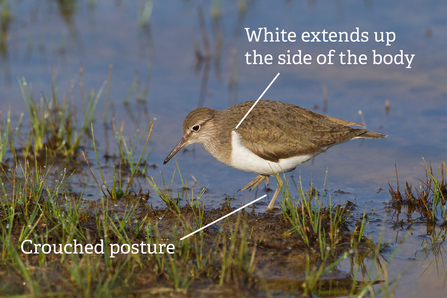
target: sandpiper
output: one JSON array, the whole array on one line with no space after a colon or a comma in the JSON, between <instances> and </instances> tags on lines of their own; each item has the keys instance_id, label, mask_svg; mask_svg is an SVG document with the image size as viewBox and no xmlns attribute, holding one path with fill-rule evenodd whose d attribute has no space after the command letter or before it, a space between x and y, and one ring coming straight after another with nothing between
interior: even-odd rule
<instances>
[{"instance_id":1,"label":"sandpiper","mask_svg":"<svg viewBox=\"0 0 447 298\"><path fill-rule=\"evenodd\" d=\"M276 101L260 100L238 128L235 127L253 105L254 101L244 102L230 107L224 110L217 110L205 107L197 108L188 114L183 123L183 137L170 153L164 161L164 165L182 148L193 143L200 143L218 160L237 169L259 174L259 175L239 191L252 190L271 175L275 175L278 182L277 188L267 208L269 210L274 208L274 204L279 194L282 183L278 173L292 171L299 165L309 160L334 145L359 138L379 139L387 136L375 132L349 127L363 125L323 115L295 105Z\"/></svg>"}]
</instances>

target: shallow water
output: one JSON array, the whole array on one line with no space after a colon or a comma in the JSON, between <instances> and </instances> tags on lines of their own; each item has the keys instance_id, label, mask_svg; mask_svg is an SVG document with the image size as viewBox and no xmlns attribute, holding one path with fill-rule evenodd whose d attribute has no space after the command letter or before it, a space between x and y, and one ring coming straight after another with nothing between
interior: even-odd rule
<instances>
[{"instance_id":1,"label":"shallow water","mask_svg":"<svg viewBox=\"0 0 447 298\"><path fill-rule=\"evenodd\" d=\"M366 1L355 3L336 2L324 5L315 1L300 2L288 1L273 4L269 1L248 2L246 13L242 13L235 2L221 2L217 10L206 1L182 1L173 5L155 1L148 25L141 25L141 12L146 1L102 1L74 2L73 6L63 7L55 1L18 2L10 1L13 18L6 28L7 36L2 38L0 73L0 102L3 120L9 105L16 115L26 111L16 78L23 76L32 85L36 98L41 91L49 96L53 72L57 68L57 91L61 98L74 79L73 101L79 106L79 67L82 62L84 69L84 90L92 88L98 90L107 78L109 63L114 64L111 91L112 108L108 113L120 120L126 118L125 135L132 136L136 128L143 130L149 121L156 119L148 150L153 150L148 161L159 166L148 171L161 184L160 170L170 179L176 166L174 160L162 166L164 158L181 138L181 124L188 112L200 105L222 109L241 101L256 100L277 72L282 73L263 98L292 103L335 117L355 122L363 122L357 111L362 109L368 129L389 135L385 140L358 140L336 146L299 167L293 175L301 176L303 185L308 185L312 177L315 186L321 188L326 178L326 187L332 194L332 202L355 201L361 210L366 206L381 213L390 197L387 191L377 192L380 188L387 189L388 181L395 186L395 164L399 172L399 180L418 186L425 173L422 157L436 168L447 155L446 55L445 1L425 1L419 4L382 1ZM261 195L266 191L235 193L255 176L223 165L216 160L199 144L177 155L178 166L192 187L193 180L186 171L190 171L199 182L193 189L209 186L205 198L210 207L220 206L225 194L236 197L233 204L238 205ZM246 65L244 54L255 49L260 53L278 54L299 49L314 56L331 50L370 54L374 48L377 52L396 54L399 50L416 55L410 68L400 65L335 65L260 66ZM299 33L303 31L353 31L357 27L362 31L369 31L371 40L373 31L394 31L397 38L390 47L371 41L364 43L248 43L244 27L281 28ZM428 261L417 259L417 263L401 281L397 294L403 298L415 289L415 280L426 279L419 290L430 289L439 296L445 292L445 264L439 270L425 270ZM423 251L419 235L425 232L414 231L414 237L409 237L393 266L393 272L397 274L410 264L415 251ZM212 59L198 64L195 54L195 43L204 51L198 8L203 9L207 37L210 44ZM110 130L108 145L104 136L101 120L94 124L100 150L116 151ZM144 106L135 102L137 91L129 92L136 72L140 73L140 94L148 101ZM100 194L85 168L87 191L94 198ZM132 101L130 111L123 108L123 101L129 93ZM395 233L387 223L385 237L395 239ZM100 116L105 104L103 95L96 110ZM371 226L368 232L376 239L380 231ZM327 105L324 109L324 88L327 88ZM164 204L152 196L153 206ZM440 258L446 262L445 244L441 244L444 252ZM229 89L230 77L238 83ZM391 102L389 112L385 108L386 98ZM143 178L142 189L151 189ZM260 212L266 207L266 203L257 205ZM174 184L181 185L178 175ZM335 194L340 189L348 194ZM429 250L427 259L434 258ZM221 18L211 17L218 12ZM149 86L147 97L143 92Z\"/></svg>"}]
</instances>

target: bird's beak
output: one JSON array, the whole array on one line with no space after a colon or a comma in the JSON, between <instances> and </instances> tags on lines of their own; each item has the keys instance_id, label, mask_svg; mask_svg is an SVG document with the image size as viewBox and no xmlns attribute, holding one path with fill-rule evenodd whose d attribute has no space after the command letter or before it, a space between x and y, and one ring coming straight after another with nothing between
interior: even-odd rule
<instances>
[{"instance_id":1,"label":"bird's beak","mask_svg":"<svg viewBox=\"0 0 447 298\"><path fill-rule=\"evenodd\" d=\"M188 144L188 140L184 138L183 137L180 141L169 154L164 161L164 165L165 164L179 151Z\"/></svg>"}]
</instances>

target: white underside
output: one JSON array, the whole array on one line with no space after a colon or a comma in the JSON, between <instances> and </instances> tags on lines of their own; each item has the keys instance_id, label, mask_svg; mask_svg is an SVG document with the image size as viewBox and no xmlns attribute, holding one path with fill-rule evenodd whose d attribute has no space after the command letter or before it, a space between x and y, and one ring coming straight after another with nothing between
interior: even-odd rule
<instances>
[{"instance_id":1,"label":"white underside","mask_svg":"<svg viewBox=\"0 0 447 298\"><path fill-rule=\"evenodd\" d=\"M281 159L276 163L262 158L256 155L241 144L240 140L240 136L235 130L230 133L232 137L231 141L232 147L231 162L231 166L240 170L266 175L272 175L274 173L288 172L294 170L299 165L311 159L314 155L305 155Z\"/></svg>"}]
</instances>

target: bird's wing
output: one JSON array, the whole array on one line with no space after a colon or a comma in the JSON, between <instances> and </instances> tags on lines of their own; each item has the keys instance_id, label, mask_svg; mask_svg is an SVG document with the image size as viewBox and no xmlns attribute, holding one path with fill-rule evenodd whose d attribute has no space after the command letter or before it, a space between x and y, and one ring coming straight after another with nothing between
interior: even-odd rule
<instances>
[{"instance_id":1,"label":"bird's wing","mask_svg":"<svg viewBox=\"0 0 447 298\"><path fill-rule=\"evenodd\" d=\"M347 125L360 125L355 123L322 115L300 107L285 103L273 101L261 100L250 113L236 131L242 136L241 141L243 145L260 157L264 159L276 162L280 159L300 155L305 155L318 153L324 151L328 146L347 141L366 132L366 129L354 129ZM245 114L254 102L247 102L246 106L242 104L234 106L236 110L233 114Z\"/></svg>"}]
</instances>

